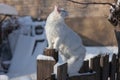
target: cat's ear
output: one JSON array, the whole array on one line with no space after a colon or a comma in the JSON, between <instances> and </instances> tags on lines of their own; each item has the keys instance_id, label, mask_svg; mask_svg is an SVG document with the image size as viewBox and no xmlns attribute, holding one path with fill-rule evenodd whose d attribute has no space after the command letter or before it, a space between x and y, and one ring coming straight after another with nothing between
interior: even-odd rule
<instances>
[{"instance_id":1,"label":"cat's ear","mask_svg":"<svg viewBox=\"0 0 120 80\"><path fill-rule=\"evenodd\" d=\"M55 11L59 13L59 8L56 4L54 7L54 11Z\"/></svg>"}]
</instances>

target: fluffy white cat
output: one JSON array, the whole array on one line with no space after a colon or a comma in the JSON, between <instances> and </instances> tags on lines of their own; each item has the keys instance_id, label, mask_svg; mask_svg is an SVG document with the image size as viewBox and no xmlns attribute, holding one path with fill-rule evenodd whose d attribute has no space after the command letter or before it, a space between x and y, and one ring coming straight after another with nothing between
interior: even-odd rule
<instances>
[{"instance_id":1,"label":"fluffy white cat","mask_svg":"<svg viewBox=\"0 0 120 80\"><path fill-rule=\"evenodd\" d=\"M85 56L86 50L82 43L82 41L79 35L78 35L71 29L67 26L64 20L64 18L68 15L67 11L63 10L65 9L60 8L59 9L56 5L53 11L48 17L47 19L45 28L47 40L48 40L48 48L52 48L56 49L63 55L62 59L64 60L62 61L67 61L68 65L68 72L69 76L72 76L78 74L79 69L80 71L80 67L81 67Z\"/></svg>"}]
</instances>

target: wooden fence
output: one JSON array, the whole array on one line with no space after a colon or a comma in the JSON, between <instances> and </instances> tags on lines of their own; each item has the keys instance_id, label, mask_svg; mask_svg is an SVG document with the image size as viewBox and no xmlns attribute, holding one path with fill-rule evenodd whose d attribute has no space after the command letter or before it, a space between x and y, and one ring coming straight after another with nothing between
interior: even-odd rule
<instances>
[{"instance_id":1,"label":"wooden fence","mask_svg":"<svg viewBox=\"0 0 120 80\"><path fill-rule=\"evenodd\" d=\"M115 54L113 54L112 59L113 60L109 61L109 55L105 54L106 55L99 55L94 57L89 60L84 61L83 65L79 72L80 72L81 75L78 76L68 77L67 72L67 63L66 63L62 65L58 66L57 71L57 79L55 79L55 75L51 73L53 73L53 68L55 64L58 60L58 53L53 49L48 49L46 50L45 50L44 54L48 56L53 56L55 59L55 61L45 60L37 60L37 80L120 80L120 58Z\"/></svg>"}]
</instances>

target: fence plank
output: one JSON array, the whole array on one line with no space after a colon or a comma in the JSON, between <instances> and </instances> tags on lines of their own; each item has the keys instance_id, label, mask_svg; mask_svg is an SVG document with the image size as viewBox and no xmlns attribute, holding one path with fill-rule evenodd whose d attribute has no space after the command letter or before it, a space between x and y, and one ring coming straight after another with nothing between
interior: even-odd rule
<instances>
[{"instance_id":1,"label":"fence plank","mask_svg":"<svg viewBox=\"0 0 120 80\"><path fill-rule=\"evenodd\" d=\"M53 73L53 68L56 62L55 61L45 60L37 60L37 80L46 80L44 79L50 80L51 76L51 73Z\"/></svg>"},{"instance_id":2,"label":"fence plank","mask_svg":"<svg viewBox=\"0 0 120 80\"><path fill-rule=\"evenodd\" d=\"M55 74L51 74L51 79L49 80L56 80Z\"/></svg>"},{"instance_id":3,"label":"fence plank","mask_svg":"<svg viewBox=\"0 0 120 80\"><path fill-rule=\"evenodd\" d=\"M70 77L69 80L97 80L95 78L95 74L97 73L89 73L91 74L87 74L76 76Z\"/></svg>"},{"instance_id":4,"label":"fence plank","mask_svg":"<svg viewBox=\"0 0 120 80\"><path fill-rule=\"evenodd\" d=\"M57 72L57 80L67 80L68 76L67 78L67 63L65 63L63 64L59 66L58 65Z\"/></svg>"},{"instance_id":5,"label":"fence plank","mask_svg":"<svg viewBox=\"0 0 120 80\"><path fill-rule=\"evenodd\" d=\"M90 68L91 70L96 72L96 74L94 80L101 80L101 76L100 72L101 74L100 63L100 55L99 55L95 57L90 59Z\"/></svg>"},{"instance_id":6,"label":"fence plank","mask_svg":"<svg viewBox=\"0 0 120 80\"><path fill-rule=\"evenodd\" d=\"M102 73L101 77L102 75L102 80L108 80L109 74L109 55L104 55L106 56L101 56L101 61L100 59L101 67L101 71L102 69L101 75Z\"/></svg>"},{"instance_id":7,"label":"fence plank","mask_svg":"<svg viewBox=\"0 0 120 80\"><path fill-rule=\"evenodd\" d=\"M44 55L51 56L55 59L56 63L58 60L58 51L54 49L45 49L44 51Z\"/></svg>"},{"instance_id":8,"label":"fence plank","mask_svg":"<svg viewBox=\"0 0 120 80\"><path fill-rule=\"evenodd\" d=\"M117 64L117 60L116 56L117 58L116 54L113 54L111 63L110 64L110 80L115 80L115 76Z\"/></svg>"},{"instance_id":9,"label":"fence plank","mask_svg":"<svg viewBox=\"0 0 120 80\"><path fill-rule=\"evenodd\" d=\"M120 80L120 57L118 58L117 67L117 80Z\"/></svg>"},{"instance_id":10,"label":"fence plank","mask_svg":"<svg viewBox=\"0 0 120 80\"><path fill-rule=\"evenodd\" d=\"M84 61L82 66L79 72L80 73L90 72L89 71L89 60L85 60L87 61Z\"/></svg>"}]
</instances>

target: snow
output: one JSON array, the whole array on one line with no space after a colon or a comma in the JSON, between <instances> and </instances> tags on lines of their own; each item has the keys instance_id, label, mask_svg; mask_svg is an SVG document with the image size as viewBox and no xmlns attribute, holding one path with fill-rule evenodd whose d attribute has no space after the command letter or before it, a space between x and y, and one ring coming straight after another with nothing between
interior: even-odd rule
<instances>
[{"instance_id":1,"label":"snow","mask_svg":"<svg viewBox=\"0 0 120 80\"><path fill-rule=\"evenodd\" d=\"M29 79L31 78L27 76L22 76L22 77L10 79L11 80L31 80L33 79Z\"/></svg>"},{"instance_id":2,"label":"snow","mask_svg":"<svg viewBox=\"0 0 120 80\"><path fill-rule=\"evenodd\" d=\"M44 42L37 44L34 53L33 51L34 47L34 45L37 38L38 40L38 37L32 37L23 35L20 35L19 39L18 37L18 40L14 54L13 58L11 62L11 64L8 75L11 77L14 77L28 74L35 73L36 71L36 58L38 54L43 54L43 51L46 46L46 42ZM43 39L40 37L39 35L39 39ZM32 55L32 51L33 53Z\"/></svg>"},{"instance_id":3,"label":"snow","mask_svg":"<svg viewBox=\"0 0 120 80\"><path fill-rule=\"evenodd\" d=\"M9 17L11 18L6 19L2 22L2 26L1 26L3 30L9 27L13 27L17 26L17 18L14 16Z\"/></svg>"},{"instance_id":4,"label":"snow","mask_svg":"<svg viewBox=\"0 0 120 80\"><path fill-rule=\"evenodd\" d=\"M26 75L18 77L15 77L9 80L37 80L37 78L36 74L29 74L31 75Z\"/></svg>"},{"instance_id":5,"label":"snow","mask_svg":"<svg viewBox=\"0 0 120 80\"><path fill-rule=\"evenodd\" d=\"M49 56L42 55L38 55L37 58L37 60L49 60L54 61L54 58Z\"/></svg>"},{"instance_id":6,"label":"snow","mask_svg":"<svg viewBox=\"0 0 120 80\"><path fill-rule=\"evenodd\" d=\"M18 39L20 32L19 34L19 30L16 30L12 32L8 37L9 42L12 54L13 56L14 54L14 53Z\"/></svg>"},{"instance_id":7,"label":"snow","mask_svg":"<svg viewBox=\"0 0 120 80\"><path fill-rule=\"evenodd\" d=\"M35 36L36 38L36 36L39 37L39 35L37 36L35 33L35 27L39 25L44 28L45 24L45 21L43 21L37 22L39 21L33 22L31 16L28 16L24 17L20 17L17 19L17 23L15 24L18 24L20 26L19 29L13 31L8 37L9 43L10 41L10 47L13 55L14 53L18 39L18 38L20 35L21 34L31 36ZM43 35L41 35L44 39L45 37L45 35L43 31ZM6 21L5 23L7 23Z\"/></svg>"},{"instance_id":8,"label":"snow","mask_svg":"<svg viewBox=\"0 0 120 80\"><path fill-rule=\"evenodd\" d=\"M13 7L2 3L0 3L0 14L9 15L18 15L18 14L17 10Z\"/></svg>"},{"instance_id":9,"label":"snow","mask_svg":"<svg viewBox=\"0 0 120 80\"><path fill-rule=\"evenodd\" d=\"M92 72L85 72L87 73L83 73L74 75L75 76L81 76L84 75L82 76L87 75L91 75L97 73L95 72L90 73ZM72 75L71 77L73 77Z\"/></svg>"},{"instance_id":10,"label":"snow","mask_svg":"<svg viewBox=\"0 0 120 80\"><path fill-rule=\"evenodd\" d=\"M9 80L8 76L6 75L0 75L0 80Z\"/></svg>"},{"instance_id":11,"label":"snow","mask_svg":"<svg viewBox=\"0 0 120 80\"><path fill-rule=\"evenodd\" d=\"M31 25L35 26L40 25L44 27L46 22L44 21L40 21L42 22L35 22Z\"/></svg>"},{"instance_id":12,"label":"snow","mask_svg":"<svg viewBox=\"0 0 120 80\"><path fill-rule=\"evenodd\" d=\"M6 65L8 65L12 62L10 61L3 61L2 63Z\"/></svg>"},{"instance_id":13,"label":"snow","mask_svg":"<svg viewBox=\"0 0 120 80\"><path fill-rule=\"evenodd\" d=\"M20 25L24 27L24 26L31 25L29 24L33 23L31 16L26 16L24 17L19 17L18 20L17 20Z\"/></svg>"},{"instance_id":14,"label":"snow","mask_svg":"<svg viewBox=\"0 0 120 80\"><path fill-rule=\"evenodd\" d=\"M102 46L104 47L97 46L93 46L95 47L88 46L90 47L86 47L86 51L87 49L85 60L92 58L95 56L99 55L100 54L109 54L110 56L110 61L113 53L117 54L118 52L118 47L114 46Z\"/></svg>"},{"instance_id":15,"label":"snow","mask_svg":"<svg viewBox=\"0 0 120 80\"><path fill-rule=\"evenodd\" d=\"M35 30L36 26L40 26L44 28L45 24L45 21L35 21L34 23L31 16L27 16L25 17L21 17L17 19L17 23L19 24L20 28L21 29L19 29L21 34L28 35L36 36L35 35Z\"/></svg>"}]
</instances>

